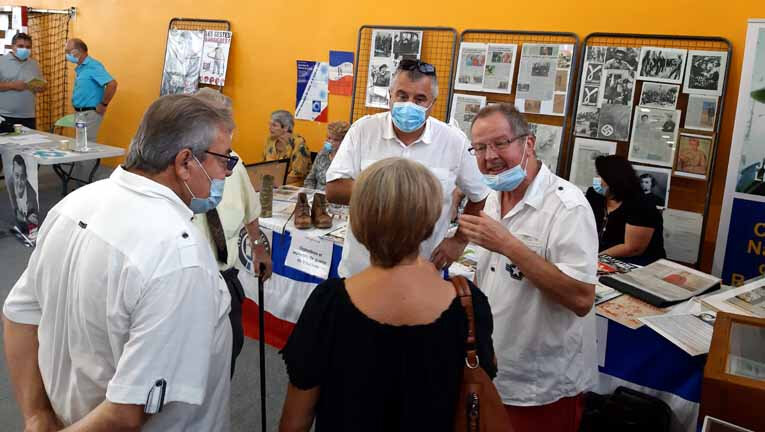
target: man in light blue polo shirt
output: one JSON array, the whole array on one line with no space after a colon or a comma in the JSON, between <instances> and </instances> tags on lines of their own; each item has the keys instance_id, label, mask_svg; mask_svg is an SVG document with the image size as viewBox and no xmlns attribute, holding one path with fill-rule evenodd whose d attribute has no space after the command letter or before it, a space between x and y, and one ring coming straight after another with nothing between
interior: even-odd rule
<instances>
[{"instance_id":1,"label":"man in light blue polo shirt","mask_svg":"<svg viewBox=\"0 0 765 432\"><path fill-rule=\"evenodd\" d=\"M68 40L65 47L66 59L70 62L76 64L75 71L75 80L72 98L72 103L75 111L80 112L84 115L88 132L88 140L96 141L99 129L108 105L116 93L117 83L100 62L88 55L87 45L80 39L75 39Z\"/></svg>"}]
</instances>

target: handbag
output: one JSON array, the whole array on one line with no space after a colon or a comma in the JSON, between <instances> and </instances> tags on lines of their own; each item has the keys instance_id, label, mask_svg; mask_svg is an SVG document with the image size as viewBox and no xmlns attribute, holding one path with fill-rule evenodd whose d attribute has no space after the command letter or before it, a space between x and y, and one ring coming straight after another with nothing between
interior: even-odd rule
<instances>
[{"instance_id":1,"label":"handbag","mask_svg":"<svg viewBox=\"0 0 765 432\"><path fill-rule=\"evenodd\" d=\"M475 316L471 292L466 279L460 275L451 279L466 315L468 327L467 337L465 343L465 361L456 408L454 432L512 432L513 429L506 411L496 388L486 372L481 368L476 343ZM484 359L484 361L495 361L495 359Z\"/></svg>"}]
</instances>

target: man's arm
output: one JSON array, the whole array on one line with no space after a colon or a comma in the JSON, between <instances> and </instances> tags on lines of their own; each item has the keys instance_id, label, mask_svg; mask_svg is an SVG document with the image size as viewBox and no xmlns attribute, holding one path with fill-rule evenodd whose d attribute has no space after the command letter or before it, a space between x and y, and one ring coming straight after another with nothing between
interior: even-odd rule
<instances>
[{"instance_id":1,"label":"man's arm","mask_svg":"<svg viewBox=\"0 0 765 432\"><path fill-rule=\"evenodd\" d=\"M115 404L109 401L105 400L81 420L62 430L62 432L139 432L149 417L144 411L144 405Z\"/></svg>"},{"instance_id":2,"label":"man's arm","mask_svg":"<svg viewBox=\"0 0 765 432\"><path fill-rule=\"evenodd\" d=\"M11 81L0 82L0 91L23 91L28 89L27 83L21 80L17 80Z\"/></svg>"},{"instance_id":3,"label":"man's arm","mask_svg":"<svg viewBox=\"0 0 765 432\"><path fill-rule=\"evenodd\" d=\"M20 408L25 424L26 431L50 431L59 430L62 426L59 422L54 412L45 390L38 364L38 337L37 332L38 326L34 325L16 323L3 316L4 331L3 332L6 361L15 396Z\"/></svg>"},{"instance_id":4,"label":"man's arm","mask_svg":"<svg viewBox=\"0 0 765 432\"><path fill-rule=\"evenodd\" d=\"M463 215L460 219L460 226L469 240L491 251L499 253L511 260L536 287L550 296L557 302L581 317L586 315L590 310L594 302L594 295L595 285L588 283L582 282L567 275L554 265L530 249L520 240L513 235L499 222L482 212L480 216Z\"/></svg>"},{"instance_id":5,"label":"man's arm","mask_svg":"<svg viewBox=\"0 0 765 432\"><path fill-rule=\"evenodd\" d=\"M339 179L326 183L326 197L328 201L335 204L348 205L350 201L354 180L345 178L343 179Z\"/></svg>"},{"instance_id":6,"label":"man's arm","mask_svg":"<svg viewBox=\"0 0 765 432\"><path fill-rule=\"evenodd\" d=\"M260 264L265 265L265 270L263 273L263 279L264 281L270 278L272 273L272 261L265 248L265 245L262 243L256 246L252 243L253 257L253 266L255 271L260 272ZM258 219L257 218L244 226L252 242L260 237L260 232Z\"/></svg>"},{"instance_id":7,"label":"man's arm","mask_svg":"<svg viewBox=\"0 0 765 432\"><path fill-rule=\"evenodd\" d=\"M461 256L470 240L464 233L461 227L458 228L454 236L450 238L444 238L438 246L434 250L431 256L431 260L438 269L442 269L448 267ZM464 210L464 214L478 216L485 206L486 199L476 202L468 201Z\"/></svg>"},{"instance_id":8,"label":"man's arm","mask_svg":"<svg viewBox=\"0 0 765 432\"><path fill-rule=\"evenodd\" d=\"M650 227L625 224L625 236L624 243L613 246L601 253L614 257L629 257L642 255L650 244L655 229Z\"/></svg>"},{"instance_id":9,"label":"man's arm","mask_svg":"<svg viewBox=\"0 0 765 432\"><path fill-rule=\"evenodd\" d=\"M104 114L107 108L107 106L111 101L115 94L117 89L117 84L116 80L113 80L108 83L105 86L103 98L96 108L96 111L100 114Z\"/></svg>"}]
</instances>

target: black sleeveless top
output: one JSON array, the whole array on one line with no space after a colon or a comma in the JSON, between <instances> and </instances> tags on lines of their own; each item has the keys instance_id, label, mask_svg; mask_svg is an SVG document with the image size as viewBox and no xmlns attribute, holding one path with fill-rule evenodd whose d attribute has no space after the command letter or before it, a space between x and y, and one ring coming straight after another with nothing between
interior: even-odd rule
<instances>
[{"instance_id":1,"label":"black sleeveless top","mask_svg":"<svg viewBox=\"0 0 765 432\"><path fill-rule=\"evenodd\" d=\"M344 279L331 279L317 286L308 299L294 330L282 352L291 384L300 389L321 388L316 411L316 432L367 431L452 431L455 405L464 361L464 344L467 332L464 310L456 297L434 322L424 325L396 326L379 323L363 314L352 302L345 288ZM492 378L496 375L491 337L493 323L487 297L470 283L473 298L480 364Z\"/></svg>"}]
</instances>

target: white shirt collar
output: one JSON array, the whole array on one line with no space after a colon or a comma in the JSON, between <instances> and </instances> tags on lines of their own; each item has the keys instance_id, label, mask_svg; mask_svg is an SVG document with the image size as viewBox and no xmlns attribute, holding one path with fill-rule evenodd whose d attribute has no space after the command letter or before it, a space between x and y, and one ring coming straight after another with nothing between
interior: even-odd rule
<instances>
[{"instance_id":1,"label":"white shirt collar","mask_svg":"<svg viewBox=\"0 0 765 432\"><path fill-rule=\"evenodd\" d=\"M400 142L400 139L396 136L394 128L390 111L386 115L386 126L383 132L383 138L389 140L396 140ZM432 141L432 135L431 118L429 115L425 123L425 128L422 134L413 144L420 142L426 144L430 144Z\"/></svg>"},{"instance_id":2,"label":"white shirt collar","mask_svg":"<svg viewBox=\"0 0 765 432\"><path fill-rule=\"evenodd\" d=\"M137 193L151 197L165 199L172 203L174 208L179 212L184 219L189 220L193 217L193 213L189 207L182 201L178 195L169 188L157 182L143 176L129 172L118 166L111 175L110 179L119 185Z\"/></svg>"}]
</instances>

